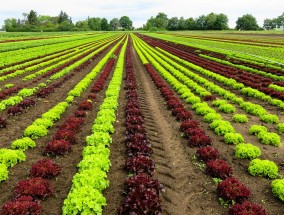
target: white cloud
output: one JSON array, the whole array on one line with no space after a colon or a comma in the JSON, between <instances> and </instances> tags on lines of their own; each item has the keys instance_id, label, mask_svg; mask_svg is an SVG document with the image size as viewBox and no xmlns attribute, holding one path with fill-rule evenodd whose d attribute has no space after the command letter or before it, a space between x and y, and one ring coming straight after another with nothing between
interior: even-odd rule
<instances>
[{"instance_id":1,"label":"white cloud","mask_svg":"<svg viewBox=\"0 0 284 215\"><path fill-rule=\"evenodd\" d=\"M155 15L160 12L164 12L170 17L176 16L179 17L183 16L185 18L192 17L196 18L200 15L207 14L211 12L219 13L223 13L227 15L229 19L229 26L233 28L238 17L248 13L252 14L257 18L258 24L262 25L265 18L273 18L278 16L284 12L284 0L275 0L271 1L263 0L241 0L237 1L221 0L138 0L103 0L99 1L89 0L72 0L68 1L62 0L0 0L0 25L3 25L3 21L7 18L15 17L16 18L22 18L22 13L28 13L31 9L35 10L38 14L55 16L59 14L60 10L65 11L75 21L81 20L89 17L105 17L109 20L115 17L119 18L124 15L129 16L133 22L135 27L139 27L146 22L148 18Z\"/></svg>"}]
</instances>

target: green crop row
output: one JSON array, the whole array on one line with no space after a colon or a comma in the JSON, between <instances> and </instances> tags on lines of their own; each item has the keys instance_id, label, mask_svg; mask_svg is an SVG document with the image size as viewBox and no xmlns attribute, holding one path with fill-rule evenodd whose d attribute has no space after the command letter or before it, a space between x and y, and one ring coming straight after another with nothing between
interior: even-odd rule
<instances>
[{"instance_id":1,"label":"green crop row","mask_svg":"<svg viewBox=\"0 0 284 215\"><path fill-rule=\"evenodd\" d=\"M119 56L117 62L113 77L106 92L106 96L101 106L93 125L92 131L92 135L88 136L86 139L87 146L83 149L83 158L77 166L78 167L78 171L73 178L72 182L72 186L67 197L64 201L62 211L62 215L77 214L87 215L92 214L102 214L103 207L107 204L102 191L107 188L110 182L106 178L106 173L110 169L109 151L108 146L112 141L110 134L114 132L113 124L116 119L116 112L118 105L118 101L124 67L124 62L127 40L126 40L122 48Z\"/></svg>"}]
</instances>

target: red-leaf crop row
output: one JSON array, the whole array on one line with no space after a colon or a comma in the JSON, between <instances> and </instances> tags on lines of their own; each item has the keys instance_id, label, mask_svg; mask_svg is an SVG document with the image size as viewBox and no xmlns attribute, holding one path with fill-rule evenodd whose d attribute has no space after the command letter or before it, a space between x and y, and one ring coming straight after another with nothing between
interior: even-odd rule
<instances>
[{"instance_id":1,"label":"red-leaf crop row","mask_svg":"<svg viewBox=\"0 0 284 215\"><path fill-rule=\"evenodd\" d=\"M154 161L149 157L153 152L150 144L147 138L146 131L144 125L144 120L138 101L137 87L132 58L131 55L131 44L129 41L126 52L126 71L125 86L127 102L125 109L125 115L126 119L125 123L126 129L126 137L125 142L127 158L125 165L125 169L133 176L129 177L125 182L126 192L126 196L120 210L120 214L161 214L162 210L160 197L160 193L162 189L161 185L158 180L152 179L151 177L155 167Z\"/></svg>"}]
</instances>

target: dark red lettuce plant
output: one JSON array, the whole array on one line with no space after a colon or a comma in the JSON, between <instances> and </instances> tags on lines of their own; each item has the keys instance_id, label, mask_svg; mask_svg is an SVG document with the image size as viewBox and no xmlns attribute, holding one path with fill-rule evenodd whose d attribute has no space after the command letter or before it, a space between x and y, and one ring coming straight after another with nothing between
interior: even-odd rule
<instances>
[{"instance_id":1,"label":"dark red lettuce plant","mask_svg":"<svg viewBox=\"0 0 284 215\"><path fill-rule=\"evenodd\" d=\"M15 187L14 192L16 197L20 196L24 196L28 195L33 197L42 198L47 197L52 195L52 187L49 181L40 177L35 177L37 178L31 178L27 180L22 180L18 182L17 183Z\"/></svg>"},{"instance_id":2,"label":"dark red lettuce plant","mask_svg":"<svg viewBox=\"0 0 284 215\"><path fill-rule=\"evenodd\" d=\"M41 205L30 196L22 196L18 198L17 198L4 204L0 213L2 215L40 215L41 211Z\"/></svg>"},{"instance_id":3,"label":"dark red lettuce plant","mask_svg":"<svg viewBox=\"0 0 284 215\"><path fill-rule=\"evenodd\" d=\"M30 176L33 177L38 177L47 178L45 179L51 178L58 175L61 171L61 169L58 164L54 162L50 159L42 159L44 160L39 160L35 163L33 165L30 170Z\"/></svg>"},{"instance_id":4,"label":"dark red lettuce plant","mask_svg":"<svg viewBox=\"0 0 284 215\"><path fill-rule=\"evenodd\" d=\"M214 149L213 147L209 146L205 147L202 147L197 150L196 154L198 159L204 162L209 162L207 161L219 159L219 153L218 149Z\"/></svg>"},{"instance_id":5,"label":"dark red lettuce plant","mask_svg":"<svg viewBox=\"0 0 284 215\"><path fill-rule=\"evenodd\" d=\"M206 171L205 169L206 174L207 174L214 178L219 178L224 179L231 176L232 174L232 169L225 161L220 159L215 159L217 160L211 160L206 163Z\"/></svg>"},{"instance_id":6,"label":"dark red lettuce plant","mask_svg":"<svg viewBox=\"0 0 284 215\"><path fill-rule=\"evenodd\" d=\"M60 155L65 154L71 151L71 146L70 142L67 141L63 139L59 139L61 140L53 140L49 142L45 148L44 153L45 154Z\"/></svg>"},{"instance_id":7,"label":"dark red lettuce plant","mask_svg":"<svg viewBox=\"0 0 284 215\"><path fill-rule=\"evenodd\" d=\"M243 184L233 177L229 177L227 178L218 184L217 189L218 195L225 200L230 200L230 201L234 200L235 202L240 203L245 201L249 198L251 197L251 193L249 189Z\"/></svg>"},{"instance_id":8,"label":"dark red lettuce plant","mask_svg":"<svg viewBox=\"0 0 284 215\"><path fill-rule=\"evenodd\" d=\"M245 201L246 202L236 204L229 209L229 214L232 215L266 215L266 212L264 208L263 208L259 205L255 204Z\"/></svg>"},{"instance_id":9,"label":"dark red lettuce plant","mask_svg":"<svg viewBox=\"0 0 284 215\"><path fill-rule=\"evenodd\" d=\"M135 174L142 173L146 173L150 175L154 172L155 166L154 162L148 156L144 156L141 155L134 157L129 157L126 161L125 166L126 170L130 172Z\"/></svg>"}]
</instances>

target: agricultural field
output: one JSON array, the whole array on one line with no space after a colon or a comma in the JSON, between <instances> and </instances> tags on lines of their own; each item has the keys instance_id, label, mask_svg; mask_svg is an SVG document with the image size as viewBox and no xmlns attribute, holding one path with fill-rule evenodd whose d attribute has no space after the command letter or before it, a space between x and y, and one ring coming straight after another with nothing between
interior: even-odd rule
<instances>
[{"instance_id":1,"label":"agricultural field","mask_svg":"<svg viewBox=\"0 0 284 215\"><path fill-rule=\"evenodd\" d=\"M109 32L105 33L34 33L0 34L0 200L1 214L62 214L66 215L77 214L87 215L94 214L112 215L117 214L168 214L172 215L195 214L221 215L230 214L280 215L284 213L284 135L284 34L274 34L223 32L164 32L148 33Z\"/></svg>"}]
</instances>

